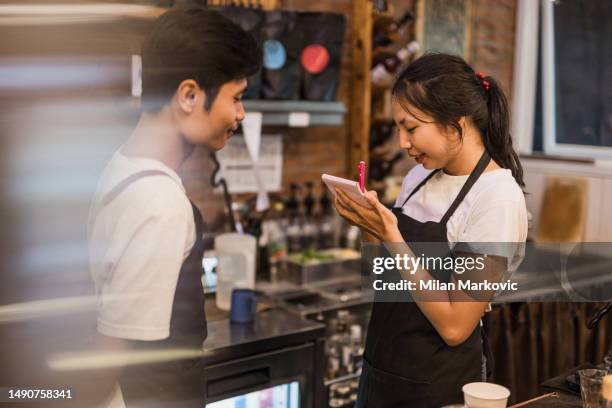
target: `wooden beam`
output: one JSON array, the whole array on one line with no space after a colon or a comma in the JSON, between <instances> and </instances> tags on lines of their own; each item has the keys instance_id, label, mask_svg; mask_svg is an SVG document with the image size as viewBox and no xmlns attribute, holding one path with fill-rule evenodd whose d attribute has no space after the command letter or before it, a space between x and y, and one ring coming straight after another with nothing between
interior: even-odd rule
<instances>
[{"instance_id":1,"label":"wooden beam","mask_svg":"<svg viewBox=\"0 0 612 408\"><path fill-rule=\"evenodd\" d=\"M371 108L371 79L372 25L373 4L368 0L354 0L352 18L352 64L351 87L352 96L350 102L349 111L350 117L348 158L347 167L347 175L355 180L358 175L358 164L360 160L368 161L369 155L369 143Z\"/></svg>"}]
</instances>

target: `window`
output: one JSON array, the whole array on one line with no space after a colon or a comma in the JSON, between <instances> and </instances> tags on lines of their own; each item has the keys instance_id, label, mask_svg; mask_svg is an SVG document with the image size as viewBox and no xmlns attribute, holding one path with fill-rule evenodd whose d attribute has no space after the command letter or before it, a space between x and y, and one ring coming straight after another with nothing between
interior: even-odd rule
<instances>
[{"instance_id":1,"label":"window","mask_svg":"<svg viewBox=\"0 0 612 408\"><path fill-rule=\"evenodd\" d=\"M539 6L530 0L520 0L519 5L519 20L517 26L517 45L515 77L513 130L517 136L520 152L542 150L548 154L579 157L612 158L612 9L609 5L609 0L542 0ZM525 63L523 59L531 59L531 64Z\"/></svg>"}]
</instances>

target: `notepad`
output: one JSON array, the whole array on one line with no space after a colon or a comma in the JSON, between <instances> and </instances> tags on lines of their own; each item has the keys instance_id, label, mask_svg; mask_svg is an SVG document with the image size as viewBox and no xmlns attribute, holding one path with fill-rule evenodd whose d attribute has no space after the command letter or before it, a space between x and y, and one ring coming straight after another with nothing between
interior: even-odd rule
<instances>
[{"instance_id":1,"label":"notepad","mask_svg":"<svg viewBox=\"0 0 612 408\"><path fill-rule=\"evenodd\" d=\"M326 174L322 174L322 180L333 195L336 196L336 189L340 189L349 196L350 199L365 207L371 207L370 203L366 199L363 192L359 189L359 183L355 181L334 176Z\"/></svg>"}]
</instances>

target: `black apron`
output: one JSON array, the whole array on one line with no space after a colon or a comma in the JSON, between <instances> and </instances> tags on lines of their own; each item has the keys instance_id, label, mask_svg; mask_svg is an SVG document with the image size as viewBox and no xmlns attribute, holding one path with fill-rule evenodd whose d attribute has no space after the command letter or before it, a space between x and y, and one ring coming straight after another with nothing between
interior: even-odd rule
<instances>
[{"instance_id":1,"label":"black apron","mask_svg":"<svg viewBox=\"0 0 612 408\"><path fill-rule=\"evenodd\" d=\"M483 380L483 343L480 324L462 345L452 347L446 344L415 302L378 302L374 301L366 341L363 366L359 387L357 407L378 408L437 408L463 401L462 385ZM431 246L423 245L418 249L418 243L448 243L446 224L491 160L486 150L448 210L439 222L420 222L402 213L403 206L438 170L432 171L411 193L401 206L391 209L397 218L400 232L415 254L423 254L429 257L440 256ZM450 283L450 272L429 270L432 277Z\"/></svg>"},{"instance_id":2,"label":"black apron","mask_svg":"<svg viewBox=\"0 0 612 408\"><path fill-rule=\"evenodd\" d=\"M203 371L200 358L186 358L167 362L125 366L121 373L119 382L126 407L188 407L201 408L205 406ZM190 253L183 263L179 275L172 308L169 338L158 341L129 341L132 350L145 350L180 349L203 350L203 343L207 335L207 330L204 306L204 293L201 279L202 273L202 260L204 251L203 232L203 220L197 207L190 201L192 207L196 230L196 239ZM102 207L106 206L133 182L144 177L162 175L169 176L162 171L149 170L133 174L124 180L102 198Z\"/></svg>"}]
</instances>

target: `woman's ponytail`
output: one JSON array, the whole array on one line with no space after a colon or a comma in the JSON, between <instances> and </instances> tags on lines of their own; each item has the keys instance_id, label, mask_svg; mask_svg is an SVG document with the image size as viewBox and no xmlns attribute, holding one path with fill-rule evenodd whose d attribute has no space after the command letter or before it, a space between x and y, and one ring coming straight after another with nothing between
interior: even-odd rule
<instances>
[{"instance_id":1,"label":"woman's ponytail","mask_svg":"<svg viewBox=\"0 0 612 408\"><path fill-rule=\"evenodd\" d=\"M498 163L503 167L511 170L513 176L518 184L524 188L523 170L519 160L518 155L514 149L512 138L510 132L510 114L507 100L498 83L492 77L484 76L479 76L483 84L483 89L486 95L488 111L488 127L482 136L484 145L494 161Z\"/></svg>"}]
</instances>

